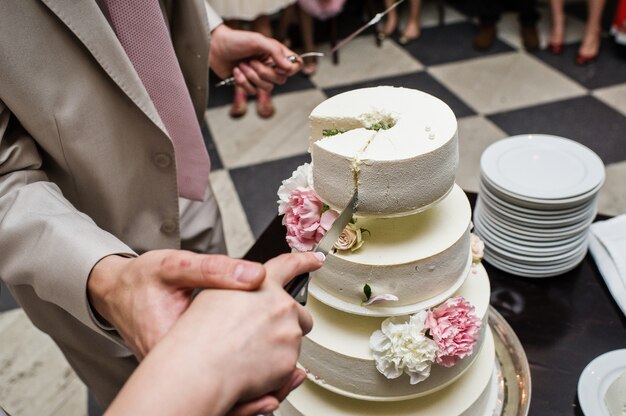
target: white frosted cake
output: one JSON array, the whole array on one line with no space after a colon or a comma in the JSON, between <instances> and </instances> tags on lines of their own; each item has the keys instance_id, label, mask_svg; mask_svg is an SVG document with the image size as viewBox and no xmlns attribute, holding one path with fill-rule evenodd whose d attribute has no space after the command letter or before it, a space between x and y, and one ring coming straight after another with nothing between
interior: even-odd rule
<instances>
[{"instance_id":1,"label":"white frosted cake","mask_svg":"<svg viewBox=\"0 0 626 416\"><path fill-rule=\"evenodd\" d=\"M439 99L420 91L403 88L385 87L375 87L355 90L343 93L326 100L315 108L310 115L313 169L315 189L321 200L333 208L340 209L346 206L352 195L356 182L359 187L359 215L391 216L423 209L444 197L453 186L458 158L457 121L451 109Z\"/></svg>"},{"instance_id":2,"label":"white frosted cake","mask_svg":"<svg viewBox=\"0 0 626 416\"><path fill-rule=\"evenodd\" d=\"M605 396L605 400L610 416L626 416L626 372L624 372L610 385Z\"/></svg>"},{"instance_id":3,"label":"white frosted cake","mask_svg":"<svg viewBox=\"0 0 626 416\"><path fill-rule=\"evenodd\" d=\"M471 233L471 207L464 193L454 182L458 159L456 119L449 107L436 98L422 92L403 88L379 87L351 91L328 99L311 113L312 164L302 165L279 189L279 212L287 229L287 241L294 250L309 251L321 240L357 188L358 192L357 215L343 231L323 267L312 275L307 306L314 319L314 329L304 338L299 364L308 373L308 381L288 397L276 414L283 415L431 415L468 416L489 414L495 401L493 380L495 351L492 334L487 323L490 289L488 276L481 263L483 243Z\"/></svg>"}]
</instances>

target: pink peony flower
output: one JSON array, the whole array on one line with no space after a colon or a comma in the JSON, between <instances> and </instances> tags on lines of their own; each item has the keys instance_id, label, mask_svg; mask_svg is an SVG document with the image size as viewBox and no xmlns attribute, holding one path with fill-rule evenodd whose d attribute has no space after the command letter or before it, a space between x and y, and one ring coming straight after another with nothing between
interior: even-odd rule
<instances>
[{"instance_id":1,"label":"pink peony flower","mask_svg":"<svg viewBox=\"0 0 626 416\"><path fill-rule=\"evenodd\" d=\"M286 239L290 247L302 252L307 251L311 251L315 246L327 232L338 215L336 212L329 210L322 214L323 205L312 188L298 187L289 196L285 214L281 223L287 227L287 234Z\"/></svg>"},{"instance_id":2,"label":"pink peony flower","mask_svg":"<svg viewBox=\"0 0 626 416\"><path fill-rule=\"evenodd\" d=\"M471 355L478 338L478 335L482 322L474 313L474 307L466 300L460 296L449 299L438 307L427 313L426 322L426 327L430 330L430 334L438 346L438 350L436 356L436 363L445 367L450 367L456 364L458 360L467 356Z\"/></svg>"}]
</instances>

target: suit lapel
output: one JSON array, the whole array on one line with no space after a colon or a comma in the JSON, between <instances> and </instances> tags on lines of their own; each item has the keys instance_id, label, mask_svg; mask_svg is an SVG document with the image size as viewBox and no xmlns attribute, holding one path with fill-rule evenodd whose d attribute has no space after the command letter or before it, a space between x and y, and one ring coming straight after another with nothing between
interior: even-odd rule
<instances>
[{"instance_id":1,"label":"suit lapel","mask_svg":"<svg viewBox=\"0 0 626 416\"><path fill-rule=\"evenodd\" d=\"M111 27L94 0L41 0L74 34L85 46L97 62L119 87L148 117L154 123L167 135L167 131L157 111L133 66Z\"/></svg>"}]
</instances>

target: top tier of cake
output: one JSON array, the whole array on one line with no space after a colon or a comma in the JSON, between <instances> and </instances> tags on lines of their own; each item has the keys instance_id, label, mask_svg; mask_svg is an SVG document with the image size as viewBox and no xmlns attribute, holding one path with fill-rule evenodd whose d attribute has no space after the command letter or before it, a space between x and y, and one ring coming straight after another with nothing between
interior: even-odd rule
<instances>
[{"instance_id":1,"label":"top tier of cake","mask_svg":"<svg viewBox=\"0 0 626 416\"><path fill-rule=\"evenodd\" d=\"M412 89L388 87L376 87L350 91L330 98L316 107L310 115L314 187L320 198L334 209L341 210L347 205L355 189L359 192L358 214L365 216L399 216L424 210L443 198L453 186L458 162L457 121L451 109L442 101L428 94Z\"/></svg>"}]
</instances>

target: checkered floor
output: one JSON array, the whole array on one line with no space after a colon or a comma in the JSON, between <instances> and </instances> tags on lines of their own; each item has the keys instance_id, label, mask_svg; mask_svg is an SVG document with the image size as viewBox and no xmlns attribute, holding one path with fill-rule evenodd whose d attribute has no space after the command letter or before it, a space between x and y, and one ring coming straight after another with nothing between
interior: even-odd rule
<instances>
[{"instance_id":1,"label":"checkered floor","mask_svg":"<svg viewBox=\"0 0 626 416\"><path fill-rule=\"evenodd\" d=\"M448 103L459 120L461 159L457 182L467 191L477 191L478 161L483 150L496 140L520 133L549 133L571 138L593 149L607 165L607 181L600 196L600 212L614 215L626 212L626 188L623 184L626 173L626 58L614 50L609 39L605 39L598 61L586 67L575 66L574 59L583 31L585 2L568 3L567 44L563 55L555 56L546 51L527 53L521 49L515 13L506 13L500 21L497 41L492 50L484 53L474 51L471 45L476 26L464 7L446 7L445 26L438 26L434 1L425 0L422 21L423 31L420 39L404 48L390 39L377 48L371 33L360 36L341 51L339 66L322 59L317 75L310 78L298 75L276 89L273 99L278 113L269 120L259 119L253 101L245 118L233 121L228 115L232 89L211 89L203 134L212 160L211 179L221 207L227 235L229 254L242 256L276 214L276 191L281 182L298 166L308 160L308 115L315 106L326 98L344 91L365 86L390 85L414 88L433 94ZM12 413L21 415L86 414L85 388L75 378L49 340L33 329L4 289L0 302L0 403ZM349 10L339 22L340 33L345 35L361 24L361 14ZM549 27L549 17L544 4L540 24L542 41L545 46ZM328 44L321 44L320 50L328 50ZM361 2L348 2L350 7Z\"/></svg>"}]
</instances>

